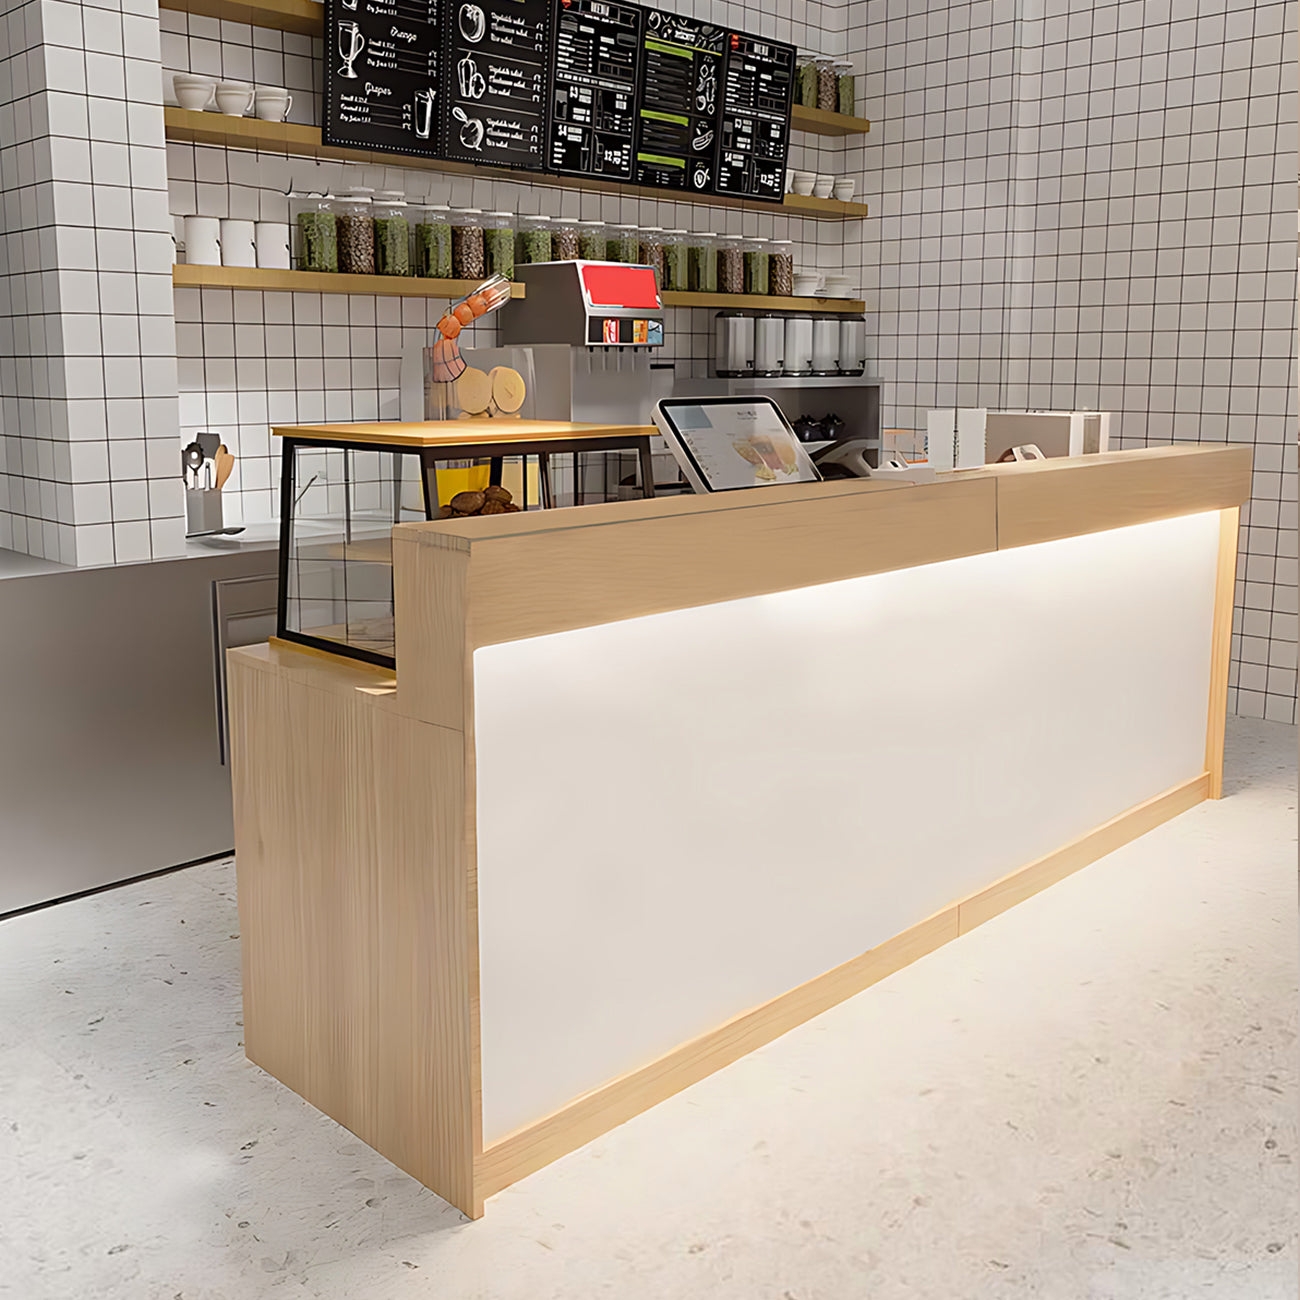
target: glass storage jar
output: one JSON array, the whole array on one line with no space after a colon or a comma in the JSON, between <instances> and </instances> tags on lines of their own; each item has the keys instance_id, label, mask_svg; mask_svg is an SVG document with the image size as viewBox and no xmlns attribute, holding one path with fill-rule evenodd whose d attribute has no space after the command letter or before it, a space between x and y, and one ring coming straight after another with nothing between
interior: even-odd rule
<instances>
[{"instance_id":1,"label":"glass storage jar","mask_svg":"<svg viewBox=\"0 0 1300 1300\"><path fill-rule=\"evenodd\" d=\"M417 209L415 232L415 274L420 277L450 280L452 273L451 234L448 204L434 204Z\"/></svg>"},{"instance_id":2,"label":"glass storage jar","mask_svg":"<svg viewBox=\"0 0 1300 1300\"><path fill-rule=\"evenodd\" d=\"M552 261L552 224L549 217L541 215L519 217L516 245L516 264L531 264Z\"/></svg>"},{"instance_id":3,"label":"glass storage jar","mask_svg":"<svg viewBox=\"0 0 1300 1300\"><path fill-rule=\"evenodd\" d=\"M774 296L788 297L793 295L793 255L794 245L792 240L775 240L770 242L769 281L769 292Z\"/></svg>"},{"instance_id":4,"label":"glass storage jar","mask_svg":"<svg viewBox=\"0 0 1300 1300\"><path fill-rule=\"evenodd\" d=\"M802 106L812 108L817 107L818 87L817 66L815 57L809 53L800 56L796 77L796 90L795 101Z\"/></svg>"},{"instance_id":5,"label":"glass storage jar","mask_svg":"<svg viewBox=\"0 0 1300 1300\"><path fill-rule=\"evenodd\" d=\"M817 78L817 108L824 111L836 112L838 103L838 83L834 60L827 58L820 58L816 60Z\"/></svg>"},{"instance_id":6,"label":"glass storage jar","mask_svg":"<svg viewBox=\"0 0 1300 1300\"><path fill-rule=\"evenodd\" d=\"M356 274L375 274L374 229L371 197L373 190L359 188L351 190L336 202L337 220L338 268L340 272Z\"/></svg>"},{"instance_id":7,"label":"glass storage jar","mask_svg":"<svg viewBox=\"0 0 1300 1300\"><path fill-rule=\"evenodd\" d=\"M743 246L743 290L746 294L765 295L769 294L770 265L769 240L761 238L745 240Z\"/></svg>"},{"instance_id":8,"label":"glass storage jar","mask_svg":"<svg viewBox=\"0 0 1300 1300\"><path fill-rule=\"evenodd\" d=\"M744 290L744 257L741 239L733 237L725 237L718 242L717 262L718 266L717 277L720 291L729 294L742 294Z\"/></svg>"},{"instance_id":9,"label":"glass storage jar","mask_svg":"<svg viewBox=\"0 0 1300 1300\"><path fill-rule=\"evenodd\" d=\"M835 66L837 77L837 113L851 116L856 115L856 102L855 77L852 63L845 61L838 61Z\"/></svg>"},{"instance_id":10,"label":"glass storage jar","mask_svg":"<svg viewBox=\"0 0 1300 1300\"><path fill-rule=\"evenodd\" d=\"M663 240L664 232L662 227L646 227L640 229L640 263L654 268L660 290L664 288L664 245Z\"/></svg>"},{"instance_id":11,"label":"glass storage jar","mask_svg":"<svg viewBox=\"0 0 1300 1300\"><path fill-rule=\"evenodd\" d=\"M664 250L663 289L671 291L686 291L688 287L688 234L684 229L666 230L664 237Z\"/></svg>"},{"instance_id":12,"label":"glass storage jar","mask_svg":"<svg viewBox=\"0 0 1300 1300\"><path fill-rule=\"evenodd\" d=\"M638 228L633 225L621 224L609 227L607 231L606 248L607 259L626 264L636 264L640 257L640 245Z\"/></svg>"},{"instance_id":13,"label":"glass storage jar","mask_svg":"<svg viewBox=\"0 0 1300 1300\"><path fill-rule=\"evenodd\" d=\"M452 278L457 279L481 281L485 275L485 245L482 210L469 208L451 211L452 258Z\"/></svg>"},{"instance_id":14,"label":"glass storage jar","mask_svg":"<svg viewBox=\"0 0 1300 1300\"><path fill-rule=\"evenodd\" d=\"M296 202L294 225L297 239L296 266L303 271L338 272L337 218L333 198L328 195L301 196Z\"/></svg>"},{"instance_id":15,"label":"glass storage jar","mask_svg":"<svg viewBox=\"0 0 1300 1300\"><path fill-rule=\"evenodd\" d=\"M400 192L389 191L376 194L373 204L375 255L375 272L382 275L410 276L411 272L411 228L408 206Z\"/></svg>"},{"instance_id":16,"label":"glass storage jar","mask_svg":"<svg viewBox=\"0 0 1300 1300\"><path fill-rule=\"evenodd\" d=\"M580 254L579 233L577 223L566 219L558 218L553 222L552 255L554 261L578 260Z\"/></svg>"},{"instance_id":17,"label":"glass storage jar","mask_svg":"<svg viewBox=\"0 0 1300 1300\"><path fill-rule=\"evenodd\" d=\"M515 268L515 233L513 227L513 214L508 212L493 212L487 214L484 220L484 234L486 274L502 276L508 280L513 279Z\"/></svg>"},{"instance_id":18,"label":"glass storage jar","mask_svg":"<svg viewBox=\"0 0 1300 1300\"><path fill-rule=\"evenodd\" d=\"M715 293L718 287L716 237L716 232L691 233L688 238L687 257L687 287L690 292Z\"/></svg>"},{"instance_id":19,"label":"glass storage jar","mask_svg":"<svg viewBox=\"0 0 1300 1300\"><path fill-rule=\"evenodd\" d=\"M606 261L606 230L604 222L597 220L579 221L579 245L580 255L583 260Z\"/></svg>"}]
</instances>

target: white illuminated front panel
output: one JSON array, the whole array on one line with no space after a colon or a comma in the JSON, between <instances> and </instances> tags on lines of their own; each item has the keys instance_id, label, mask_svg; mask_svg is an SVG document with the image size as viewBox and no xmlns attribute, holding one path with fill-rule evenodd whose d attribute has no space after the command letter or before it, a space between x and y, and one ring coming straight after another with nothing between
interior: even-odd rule
<instances>
[{"instance_id":1,"label":"white illuminated front panel","mask_svg":"<svg viewBox=\"0 0 1300 1300\"><path fill-rule=\"evenodd\" d=\"M1219 515L1211 513L478 649L474 658L483 1121L486 1144L852 957L1203 769Z\"/></svg>"}]
</instances>

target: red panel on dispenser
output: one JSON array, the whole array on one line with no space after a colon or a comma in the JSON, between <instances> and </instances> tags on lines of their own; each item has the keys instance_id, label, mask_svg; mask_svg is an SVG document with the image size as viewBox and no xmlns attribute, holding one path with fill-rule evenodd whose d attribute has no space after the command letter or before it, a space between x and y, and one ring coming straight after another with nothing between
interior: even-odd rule
<instances>
[{"instance_id":1,"label":"red panel on dispenser","mask_svg":"<svg viewBox=\"0 0 1300 1300\"><path fill-rule=\"evenodd\" d=\"M593 307L629 308L645 308L657 310L661 307L653 268L613 264L594 263L581 266L580 270L586 294Z\"/></svg>"}]
</instances>

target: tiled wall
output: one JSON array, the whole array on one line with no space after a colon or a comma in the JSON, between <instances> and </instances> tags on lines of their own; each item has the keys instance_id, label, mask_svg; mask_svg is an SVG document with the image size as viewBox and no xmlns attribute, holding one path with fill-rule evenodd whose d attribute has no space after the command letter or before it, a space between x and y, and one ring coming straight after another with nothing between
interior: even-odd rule
<instances>
[{"instance_id":1,"label":"tiled wall","mask_svg":"<svg viewBox=\"0 0 1300 1300\"><path fill-rule=\"evenodd\" d=\"M273 517L276 468L266 423L398 417L398 359L405 344L426 337L445 304L412 299L195 290L177 294L177 336L182 434L206 427L218 431L240 460L227 494L230 517L257 520ZM855 285L861 280L860 240L842 243L842 234L863 224L819 222L763 212L588 193L552 185L446 176L424 170L315 161L202 146L168 145L172 213L283 221L290 215L286 192L333 192L359 185L462 207L793 239L797 266L847 272ZM162 60L166 71L186 70L288 87L294 97L290 120L318 122L322 71L317 40L163 11ZM828 54L843 49L842 10L829 5L794 6L786 0L774 12L732 4L713 4L713 17ZM667 343L658 358L676 360L683 375L705 374L712 343L712 311L675 309L668 312ZM835 138L797 135L791 166L843 175L843 143ZM476 329L476 345L491 346L496 331L490 324ZM817 32L817 19L838 25L828 33Z\"/></svg>"},{"instance_id":2,"label":"tiled wall","mask_svg":"<svg viewBox=\"0 0 1300 1300\"><path fill-rule=\"evenodd\" d=\"M1111 410L1123 447L1174 441L1247 442L1255 447L1253 498L1244 514L1231 683L1232 706L1243 714L1293 722L1296 692L1296 45L1295 6L1273 0L1201 0L1193 7L1162 0L937 0L905 7L882 0L858 0L851 13L849 46L867 65L865 113L880 123L860 153L878 219L865 223L863 258L886 388L886 422L919 429L932 405Z\"/></svg>"},{"instance_id":3,"label":"tiled wall","mask_svg":"<svg viewBox=\"0 0 1300 1300\"><path fill-rule=\"evenodd\" d=\"M170 278L171 250L162 113L158 98L159 42L156 0L44 1L4 6L4 75L0 76L0 186L4 207L0 404L3 459L0 463L0 544L68 563L88 564L144 560L177 553L183 545L182 497L177 472L175 359Z\"/></svg>"}]
</instances>

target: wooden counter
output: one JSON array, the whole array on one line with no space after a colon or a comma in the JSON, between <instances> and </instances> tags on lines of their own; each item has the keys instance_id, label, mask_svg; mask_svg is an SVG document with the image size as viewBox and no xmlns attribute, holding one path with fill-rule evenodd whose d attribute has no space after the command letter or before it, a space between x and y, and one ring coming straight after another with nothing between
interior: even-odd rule
<instances>
[{"instance_id":1,"label":"wooden counter","mask_svg":"<svg viewBox=\"0 0 1300 1300\"><path fill-rule=\"evenodd\" d=\"M488 1196L1203 799L1219 796L1239 506L1250 493L1250 448L1182 446L978 470L926 485L858 481L398 526L393 532L398 676L276 645L230 651L231 716L247 1055L472 1217Z\"/></svg>"}]
</instances>

